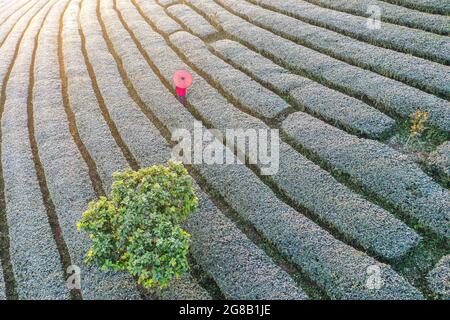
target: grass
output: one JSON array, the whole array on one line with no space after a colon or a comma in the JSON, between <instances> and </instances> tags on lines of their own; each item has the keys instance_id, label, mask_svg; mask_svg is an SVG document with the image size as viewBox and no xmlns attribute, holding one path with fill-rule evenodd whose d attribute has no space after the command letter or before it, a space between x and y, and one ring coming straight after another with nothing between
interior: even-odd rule
<instances>
[{"instance_id":1,"label":"grass","mask_svg":"<svg viewBox=\"0 0 450 320\"><path fill-rule=\"evenodd\" d=\"M395 134L386 142L396 149L404 153L410 154L420 159L424 156L427 156L441 144L450 139L450 134L435 128L429 128L425 126L424 130L418 134L412 134L411 130L411 119L400 123Z\"/></svg>"}]
</instances>

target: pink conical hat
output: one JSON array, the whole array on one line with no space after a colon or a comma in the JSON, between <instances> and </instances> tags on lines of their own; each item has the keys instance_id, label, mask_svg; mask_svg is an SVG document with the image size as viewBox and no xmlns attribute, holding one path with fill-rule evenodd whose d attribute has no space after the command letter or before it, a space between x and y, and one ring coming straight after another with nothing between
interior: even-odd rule
<instances>
[{"instance_id":1,"label":"pink conical hat","mask_svg":"<svg viewBox=\"0 0 450 320\"><path fill-rule=\"evenodd\" d=\"M193 81L192 75L187 71L185 70L179 70L177 71L176 71L173 77L173 79L175 86L181 88L185 89L191 86L191 85Z\"/></svg>"}]
</instances>

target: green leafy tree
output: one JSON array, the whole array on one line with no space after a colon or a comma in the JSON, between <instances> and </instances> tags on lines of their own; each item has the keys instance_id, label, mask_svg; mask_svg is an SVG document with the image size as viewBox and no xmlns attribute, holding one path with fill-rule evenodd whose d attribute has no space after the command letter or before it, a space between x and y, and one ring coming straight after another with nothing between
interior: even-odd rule
<instances>
[{"instance_id":1,"label":"green leafy tree","mask_svg":"<svg viewBox=\"0 0 450 320\"><path fill-rule=\"evenodd\" d=\"M168 166L155 166L137 171L128 170L120 173L115 173L110 199L103 197L97 201L89 204L89 208L84 214L78 225L78 229L86 231L92 240L92 246L87 255L87 262L98 266L103 270L127 271L138 278L138 282L146 288L153 288L162 289L168 286L174 278L178 278L189 270L187 258L190 235L179 226L197 208L198 200L195 194L192 179L184 167L180 164L169 161Z\"/></svg>"}]
</instances>

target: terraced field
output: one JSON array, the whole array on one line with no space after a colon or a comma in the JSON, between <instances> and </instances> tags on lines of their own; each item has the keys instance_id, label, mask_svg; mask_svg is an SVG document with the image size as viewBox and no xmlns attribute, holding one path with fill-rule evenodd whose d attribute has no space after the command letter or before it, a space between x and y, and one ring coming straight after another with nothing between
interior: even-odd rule
<instances>
[{"instance_id":1,"label":"terraced field","mask_svg":"<svg viewBox=\"0 0 450 320\"><path fill-rule=\"evenodd\" d=\"M450 8L446 0L346 1L308 0L0 0L0 230L1 234L0 299L440 299L450 299L450 101ZM240 156L245 150L227 150L226 159L234 159L235 164L186 164L195 182L201 205L185 226L192 235L189 274L156 296L144 290L127 274L100 271L82 261L91 243L87 235L77 231L75 226L90 201L110 192L113 172L165 163L171 156L173 133L180 128L195 132L197 123L225 134L226 129L280 129L279 169L275 175L263 175L264 163L247 164ZM419 149L410 148L408 134L410 117L418 110L429 113L427 134ZM195 78L184 106L178 102L171 76L179 69L189 70ZM367 28L367 6L376 4L381 10L381 29ZM66 283L73 265L81 269L81 289L69 289Z\"/></svg>"}]
</instances>

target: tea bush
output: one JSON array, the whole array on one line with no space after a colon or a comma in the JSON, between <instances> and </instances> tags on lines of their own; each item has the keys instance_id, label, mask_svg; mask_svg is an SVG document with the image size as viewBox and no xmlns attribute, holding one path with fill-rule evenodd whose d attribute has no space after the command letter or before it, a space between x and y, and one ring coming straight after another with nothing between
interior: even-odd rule
<instances>
[{"instance_id":1,"label":"tea bush","mask_svg":"<svg viewBox=\"0 0 450 320\"><path fill-rule=\"evenodd\" d=\"M104 270L127 271L138 278L138 282L146 288L164 289L174 278L178 278L189 270L187 256L189 249L189 243L190 235L179 225L197 208L198 200L195 194L192 179L182 165L169 161L168 166L155 166L137 171L128 170L121 173L115 173L110 199L103 197L96 202L92 202L79 223L78 228L88 232L92 240L92 246L87 255L87 262L99 266Z\"/></svg>"}]
</instances>

